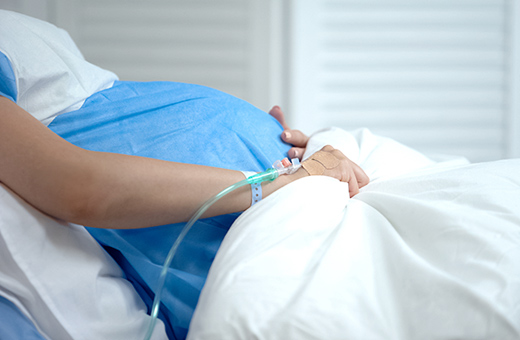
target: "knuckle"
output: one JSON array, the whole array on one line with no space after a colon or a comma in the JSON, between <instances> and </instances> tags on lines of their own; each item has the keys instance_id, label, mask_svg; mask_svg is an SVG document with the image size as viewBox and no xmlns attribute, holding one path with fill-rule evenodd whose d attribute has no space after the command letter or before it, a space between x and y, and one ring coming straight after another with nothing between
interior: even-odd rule
<instances>
[{"instance_id":1,"label":"knuckle","mask_svg":"<svg viewBox=\"0 0 520 340\"><path fill-rule=\"evenodd\" d=\"M321 149L324 151L331 151L335 149L330 145L326 145Z\"/></svg>"}]
</instances>

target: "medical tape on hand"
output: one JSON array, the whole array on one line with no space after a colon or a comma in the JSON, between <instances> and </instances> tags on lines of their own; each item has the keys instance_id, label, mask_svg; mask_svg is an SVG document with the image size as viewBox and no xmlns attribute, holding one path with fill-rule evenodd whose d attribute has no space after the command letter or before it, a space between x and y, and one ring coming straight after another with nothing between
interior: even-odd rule
<instances>
[{"instance_id":1,"label":"medical tape on hand","mask_svg":"<svg viewBox=\"0 0 520 340\"><path fill-rule=\"evenodd\" d=\"M326 170L330 170L336 168L340 164L340 160L336 156L329 152L322 151L318 151L318 152L314 154L303 162L302 161L302 166L311 176L316 175L322 175Z\"/></svg>"}]
</instances>

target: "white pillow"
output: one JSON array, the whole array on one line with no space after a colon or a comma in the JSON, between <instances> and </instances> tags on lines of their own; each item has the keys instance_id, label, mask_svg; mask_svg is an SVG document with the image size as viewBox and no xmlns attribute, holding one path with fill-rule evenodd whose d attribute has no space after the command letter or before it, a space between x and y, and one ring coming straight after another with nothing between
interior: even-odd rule
<instances>
[{"instance_id":1,"label":"white pillow","mask_svg":"<svg viewBox=\"0 0 520 340\"><path fill-rule=\"evenodd\" d=\"M107 339L114 340L143 339L149 322L149 317L146 313L146 307L130 283L126 280L120 268L83 227L55 220L35 209L0 183L0 294L15 304L36 326L42 335L50 339ZM167 339L163 323L159 319L152 339Z\"/></svg>"},{"instance_id":2,"label":"white pillow","mask_svg":"<svg viewBox=\"0 0 520 340\"><path fill-rule=\"evenodd\" d=\"M111 87L117 76L111 72L107 71L87 62L67 32L49 23L17 13L0 9L0 52L6 55L10 62L15 76L17 89L16 103L46 125L57 115L80 108L86 98L99 91Z\"/></svg>"}]
</instances>

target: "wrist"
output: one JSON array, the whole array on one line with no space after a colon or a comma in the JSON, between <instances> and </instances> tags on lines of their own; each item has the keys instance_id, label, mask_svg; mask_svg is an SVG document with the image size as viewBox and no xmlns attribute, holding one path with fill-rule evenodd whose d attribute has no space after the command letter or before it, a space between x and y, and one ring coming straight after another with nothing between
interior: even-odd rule
<instances>
[{"instance_id":1,"label":"wrist","mask_svg":"<svg viewBox=\"0 0 520 340\"><path fill-rule=\"evenodd\" d=\"M263 192L263 196L266 197L272 193L286 185L299 179L310 175L303 169L299 168L295 173L287 175L282 175L278 177L278 178L271 182L263 182L262 184Z\"/></svg>"},{"instance_id":2,"label":"wrist","mask_svg":"<svg viewBox=\"0 0 520 340\"><path fill-rule=\"evenodd\" d=\"M287 184L296 180L309 176L309 174L305 169L301 167L295 173L288 175L283 176L286 177L287 177L288 183L285 184Z\"/></svg>"}]
</instances>

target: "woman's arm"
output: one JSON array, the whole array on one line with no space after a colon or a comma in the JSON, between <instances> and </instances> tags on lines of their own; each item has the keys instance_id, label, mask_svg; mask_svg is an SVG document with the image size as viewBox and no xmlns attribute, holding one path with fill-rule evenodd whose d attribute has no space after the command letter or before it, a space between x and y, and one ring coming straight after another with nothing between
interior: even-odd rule
<instances>
[{"instance_id":1,"label":"woman's arm","mask_svg":"<svg viewBox=\"0 0 520 340\"><path fill-rule=\"evenodd\" d=\"M148 158L110 153L89 151L75 146L58 136L13 102L0 96L0 180L37 209L57 218L83 225L105 228L138 228L187 221L196 210L208 199L227 187L245 178L241 172L204 166L171 162ZM212 206L204 216L206 217L241 211L249 208L251 200L251 190L249 186L245 186L227 195ZM355 189L350 195L357 193L357 183L361 175L355 165L339 151L327 146L321 150L333 154L339 163L334 168L324 169L321 174L347 182ZM281 176L272 182L261 184L264 197L296 179L310 174L302 168L293 174Z\"/></svg>"},{"instance_id":2,"label":"woman's arm","mask_svg":"<svg viewBox=\"0 0 520 340\"><path fill-rule=\"evenodd\" d=\"M170 162L147 158L102 152L93 152L74 146L54 133L10 100L0 96L0 180L35 207L48 214L61 219L88 226L108 228L137 228L186 221L203 202L230 185L244 179L242 172L210 167ZM206 216L242 211L250 206L251 199L250 186L245 186L226 196L209 209ZM263 183L263 194L266 196L288 183L307 174L301 171L294 175L282 176L270 183Z\"/></svg>"}]
</instances>

